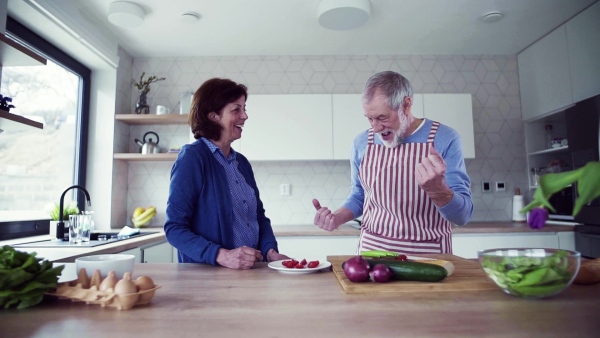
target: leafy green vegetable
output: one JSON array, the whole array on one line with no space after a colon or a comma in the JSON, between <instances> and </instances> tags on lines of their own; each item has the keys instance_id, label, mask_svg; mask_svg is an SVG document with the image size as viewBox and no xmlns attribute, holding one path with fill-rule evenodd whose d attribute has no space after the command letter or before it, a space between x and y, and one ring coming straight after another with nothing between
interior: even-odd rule
<instances>
[{"instance_id":1,"label":"leafy green vegetable","mask_svg":"<svg viewBox=\"0 0 600 338\"><path fill-rule=\"evenodd\" d=\"M542 206L550 210L555 211L554 207L550 204L549 199L553 194L576 182L577 182L577 196L572 215L575 216L580 212L582 207L596 198L600 196L600 162L593 161L578 169L560 173L545 174L540 177L539 188L535 191L532 202L523 208L520 212L524 213L538 207Z\"/></svg>"},{"instance_id":2,"label":"leafy green vegetable","mask_svg":"<svg viewBox=\"0 0 600 338\"><path fill-rule=\"evenodd\" d=\"M499 286L510 291L511 293L524 296L534 297L551 295L565 288L570 282L573 275L568 269L567 251L560 250L548 257L535 257L517 256L519 257L506 256L499 260L497 256L485 256L482 261L482 267L495 282Z\"/></svg>"},{"instance_id":3,"label":"leafy green vegetable","mask_svg":"<svg viewBox=\"0 0 600 338\"><path fill-rule=\"evenodd\" d=\"M18 309L26 308L37 304L41 302L44 294L57 287L58 282L58 278L65 266L52 267L52 263L41 258L37 258L35 252L30 254L16 250L10 246L3 246L0 252L0 307L9 308L14 306Z\"/></svg>"}]
</instances>

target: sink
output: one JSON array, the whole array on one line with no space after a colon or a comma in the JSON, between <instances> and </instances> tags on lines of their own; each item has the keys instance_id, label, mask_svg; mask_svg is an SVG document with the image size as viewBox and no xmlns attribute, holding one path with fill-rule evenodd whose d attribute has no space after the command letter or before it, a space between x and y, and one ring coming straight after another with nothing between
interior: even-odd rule
<instances>
[{"instance_id":1,"label":"sink","mask_svg":"<svg viewBox=\"0 0 600 338\"><path fill-rule=\"evenodd\" d=\"M31 248L72 248L93 247L121 241L132 238L137 237L158 233L158 231L153 232L142 232L128 236L118 236L118 232L96 232L91 234L89 243L75 244L69 244L69 242L55 239L44 240L11 245L14 247Z\"/></svg>"}]
</instances>

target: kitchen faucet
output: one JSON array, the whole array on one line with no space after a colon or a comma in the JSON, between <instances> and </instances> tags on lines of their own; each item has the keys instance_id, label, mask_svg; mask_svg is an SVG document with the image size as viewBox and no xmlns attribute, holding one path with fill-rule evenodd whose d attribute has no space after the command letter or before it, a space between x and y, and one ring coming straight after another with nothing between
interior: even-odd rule
<instances>
[{"instance_id":1,"label":"kitchen faucet","mask_svg":"<svg viewBox=\"0 0 600 338\"><path fill-rule=\"evenodd\" d=\"M65 227L64 224L63 219L63 215L64 197L67 192L68 191L75 188L79 189L85 193L88 204L88 206L92 206L91 205L90 197L88 191L82 186L78 185L74 185L64 190L60 198L59 209L59 221L57 224L56 238L59 239L64 240Z\"/></svg>"}]
</instances>

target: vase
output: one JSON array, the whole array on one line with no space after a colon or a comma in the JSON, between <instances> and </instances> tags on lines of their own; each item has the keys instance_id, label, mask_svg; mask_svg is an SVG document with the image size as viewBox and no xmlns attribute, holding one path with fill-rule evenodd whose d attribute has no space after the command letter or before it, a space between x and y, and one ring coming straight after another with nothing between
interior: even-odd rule
<instances>
[{"instance_id":1,"label":"vase","mask_svg":"<svg viewBox=\"0 0 600 338\"><path fill-rule=\"evenodd\" d=\"M135 113L138 114L149 114L149 106L147 103L147 93L141 92L138 99L136 103Z\"/></svg>"}]
</instances>

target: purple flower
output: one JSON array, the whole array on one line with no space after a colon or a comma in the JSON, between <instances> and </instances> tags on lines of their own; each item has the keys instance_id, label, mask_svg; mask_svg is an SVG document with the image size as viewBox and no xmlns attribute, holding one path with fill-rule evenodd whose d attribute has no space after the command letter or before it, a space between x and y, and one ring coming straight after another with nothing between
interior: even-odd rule
<instances>
[{"instance_id":1,"label":"purple flower","mask_svg":"<svg viewBox=\"0 0 600 338\"><path fill-rule=\"evenodd\" d=\"M547 210L543 208L538 207L531 210L529 215L528 222L529 226L533 229L540 229L544 226L546 221L548 218L548 214Z\"/></svg>"}]
</instances>

